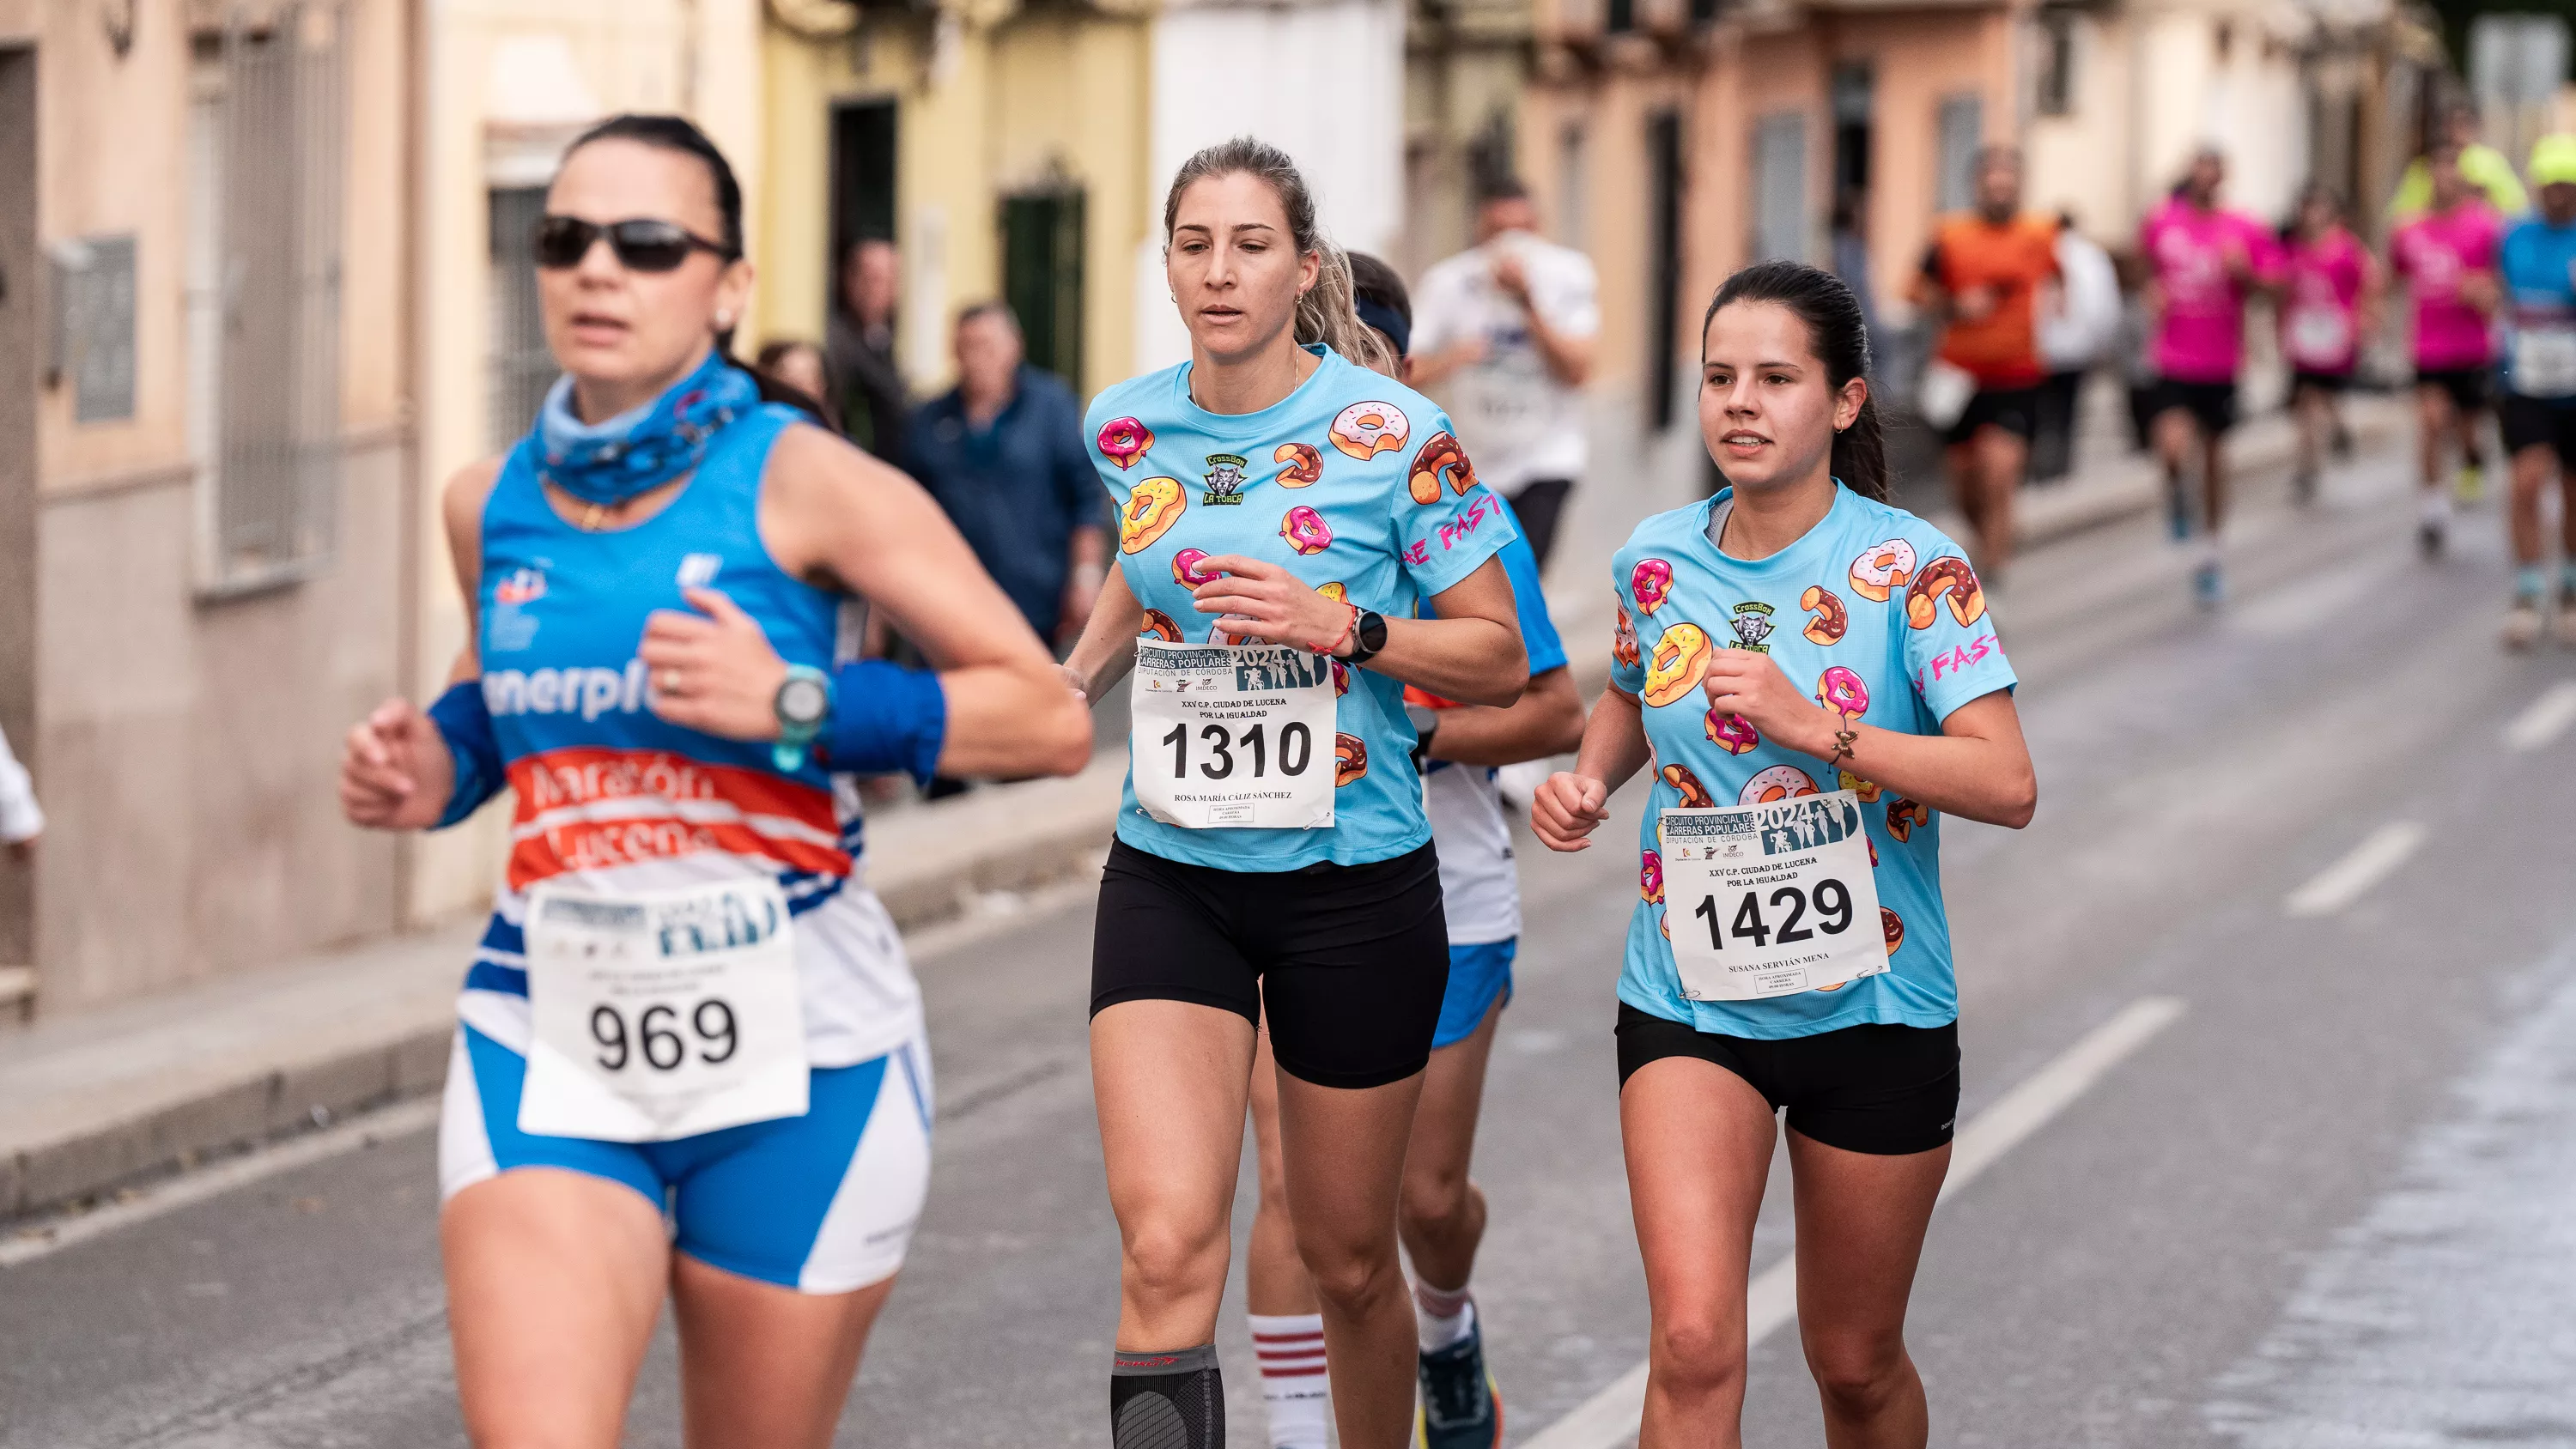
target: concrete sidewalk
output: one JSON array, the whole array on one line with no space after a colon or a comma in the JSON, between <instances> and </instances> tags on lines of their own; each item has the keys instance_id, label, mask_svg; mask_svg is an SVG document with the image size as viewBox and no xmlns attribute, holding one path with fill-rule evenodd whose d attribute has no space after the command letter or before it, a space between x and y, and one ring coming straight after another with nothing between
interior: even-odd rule
<instances>
[{"instance_id":1,"label":"concrete sidewalk","mask_svg":"<svg viewBox=\"0 0 2576 1449\"><path fill-rule=\"evenodd\" d=\"M455 996L481 920L338 952L0 1036L0 1221L95 1197L120 1186L438 1087L444 1074ZM980 898L1021 891L1094 869L1110 837L1124 769L1124 749L1110 748L1079 776L982 789L962 797L871 817L866 850L866 878L907 932L972 912ZM2070 480L2026 491L2019 518L2025 544L2038 545L2158 509L2163 490L2150 457L2120 454L2097 432L2087 437L2087 458L2106 458ZM1610 598L1593 580L1559 571L1557 616L1587 694L1607 674ZM2235 466L2249 472L2286 463L2293 437L2286 417L2253 419L2234 437ZM2347 416L2364 447L2386 442L2403 429L2407 403L2403 398L2355 398Z\"/></svg>"}]
</instances>

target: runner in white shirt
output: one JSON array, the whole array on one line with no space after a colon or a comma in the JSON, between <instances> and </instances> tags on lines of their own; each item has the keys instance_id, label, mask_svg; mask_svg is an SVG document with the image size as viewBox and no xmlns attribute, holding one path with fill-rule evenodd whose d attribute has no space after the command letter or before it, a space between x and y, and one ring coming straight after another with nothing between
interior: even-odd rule
<instances>
[{"instance_id":1,"label":"runner in white shirt","mask_svg":"<svg viewBox=\"0 0 2576 1449\"><path fill-rule=\"evenodd\" d=\"M1461 435L1475 440L1480 478L1511 502L1529 544L1544 569L1565 499L1587 465L1587 434L1580 393L1590 374L1600 322L1595 271L1588 255L1541 239L1536 208L1519 180L1505 179L1490 186L1479 205L1476 247L1436 264L1425 275L1415 296L1413 386L1443 395Z\"/></svg>"}]
</instances>

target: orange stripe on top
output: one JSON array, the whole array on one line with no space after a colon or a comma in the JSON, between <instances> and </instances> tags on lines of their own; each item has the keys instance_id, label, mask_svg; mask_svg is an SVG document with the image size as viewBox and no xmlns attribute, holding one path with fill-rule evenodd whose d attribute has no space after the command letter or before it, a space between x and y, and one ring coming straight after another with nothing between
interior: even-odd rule
<instances>
[{"instance_id":1,"label":"orange stripe on top","mask_svg":"<svg viewBox=\"0 0 2576 1449\"><path fill-rule=\"evenodd\" d=\"M758 770L710 764L668 751L573 747L522 757L507 770L518 801L506 878L512 890L567 871L592 870L718 851L796 871L847 876L853 868L850 856L836 846L837 824L829 791Z\"/></svg>"},{"instance_id":2,"label":"orange stripe on top","mask_svg":"<svg viewBox=\"0 0 2576 1449\"><path fill-rule=\"evenodd\" d=\"M1990 289L1994 296L1993 310L1975 322L1953 317L1945 331L1939 356L1971 373L1984 385L2003 387L2032 386L2047 375L2037 346L2037 299L2040 286L2058 273L2055 252L2058 227L2053 219L2024 214L1998 226L1974 214L1946 219L1937 229L1935 243L1942 287L1954 297L1973 289Z\"/></svg>"}]
</instances>

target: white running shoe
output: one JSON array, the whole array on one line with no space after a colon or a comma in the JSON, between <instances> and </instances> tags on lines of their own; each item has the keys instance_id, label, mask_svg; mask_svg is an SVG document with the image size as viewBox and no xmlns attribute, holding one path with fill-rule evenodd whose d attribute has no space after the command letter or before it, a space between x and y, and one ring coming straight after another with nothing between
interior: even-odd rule
<instances>
[{"instance_id":1,"label":"white running shoe","mask_svg":"<svg viewBox=\"0 0 2576 1449\"><path fill-rule=\"evenodd\" d=\"M2530 649L2542 634L2543 622L2537 599L2517 598L2507 612L2502 631L2502 641L2506 647L2516 650Z\"/></svg>"}]
</instances>

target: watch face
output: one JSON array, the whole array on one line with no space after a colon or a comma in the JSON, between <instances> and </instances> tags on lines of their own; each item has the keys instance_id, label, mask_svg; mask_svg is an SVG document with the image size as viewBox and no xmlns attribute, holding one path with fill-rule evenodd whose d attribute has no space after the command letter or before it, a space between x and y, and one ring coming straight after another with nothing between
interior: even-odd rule
<instances>
[{"instance_id":1,"label":"watch face","mask_svg":"<svg viewBox=\"0 0 2576 1449\"><path fill-rule=\"evenodd\" d=\"M1382 650L1386 643L1388 628L1383 616L1374 612L1366 612L1362 618L1357 632L1360 644L1372 652Z\"/></svg>"},{"instance_id":2,"label":"watch face","mask_svg":"<svg viewBox=\"0 0 2576 1449\"><path fill-rule=\"evenodd\" d=\"M819 722L825 713L826 695L822 684L809 679L796 678L787 681L780 691L777 703L781 718L791 723L804 724Z\"/></svg>"}]
</instances>

